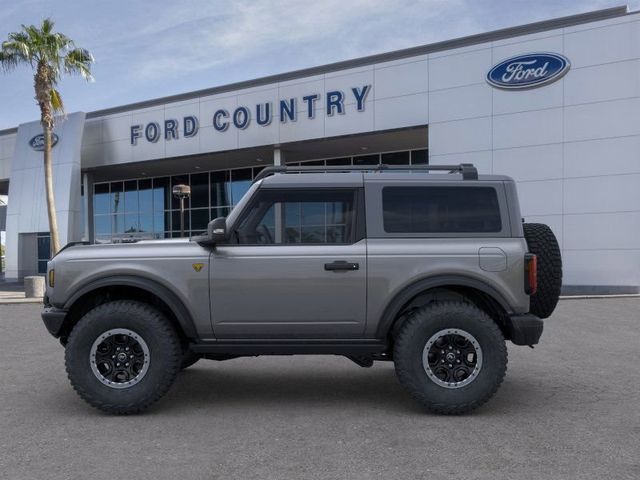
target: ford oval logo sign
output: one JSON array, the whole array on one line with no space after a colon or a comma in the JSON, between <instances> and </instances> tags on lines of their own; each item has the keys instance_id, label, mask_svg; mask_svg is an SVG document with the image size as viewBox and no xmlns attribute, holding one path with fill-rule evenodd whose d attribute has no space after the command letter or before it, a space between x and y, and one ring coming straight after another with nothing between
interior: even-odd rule
<instances>
[{"instance_id":1,"label":"ford oval logo sign","mask_svg":"<svg viewBox=\"0 0 640 480\"><path fill-rule=\"evenodd\" d=\"M505 89L522 89L533 88L545 85L559 79L566 74L570 67L570 63L568 59L560 54L552 53L531 53L510 58L503 61L493 67L487 75L487 82L496 88Z\"/></svg>"},{"instance_id":2,"label":"ford oval logo sign","mask_svg":"<svg viewBox=\"0 0 640 480\"><path fill-rule=\"evenodd\" d=\"M38 134L29 140L29 144L34 150L39 151L44 151L45 147L44 134ZM51 147L53 148L58 142L59 138L55 133L51 133Z\"/></svg>"}]
</instances>

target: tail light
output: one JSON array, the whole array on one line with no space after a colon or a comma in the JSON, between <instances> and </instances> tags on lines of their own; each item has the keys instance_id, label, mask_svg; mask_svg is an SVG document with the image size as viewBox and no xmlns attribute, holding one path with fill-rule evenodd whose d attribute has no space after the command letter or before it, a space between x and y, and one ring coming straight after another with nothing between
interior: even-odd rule
<instances>
[{"instance_id":1,"label":"tail light","mask_svg":"<svg viewBox=\"0 0 640 480\"><path fill-rule=\"evenodd\" d=\"M535 254L527 253L525 256L525 292L529 295L534 295L537 290L537 257Z\"/></svg>"}]
</instances>

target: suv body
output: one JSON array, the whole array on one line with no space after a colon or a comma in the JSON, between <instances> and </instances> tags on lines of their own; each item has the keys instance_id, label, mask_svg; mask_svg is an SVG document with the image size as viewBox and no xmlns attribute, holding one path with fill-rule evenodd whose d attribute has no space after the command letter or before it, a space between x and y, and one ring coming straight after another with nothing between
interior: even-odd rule
<instances>
[{"instance_id":1,"label":"suv body","mask_svg":"<svg viewBox=\"0 0 640 480\"><path fill-rule=\"evenodd\" d=\"M523 346L537 344L544 322L528 311L536 277L528 273L531 255L524 235L515 183L509 176L477 175L473 166L445 167L457 173L428 175L416 166L409 172L394 168L340 171L277 167L266 169L226 219L212 220L206 235L194 238L118 244L68 246L50 261L43 319L50 333L66 345L76 325L92 310L114 301L135 301L151 306L171 324L186 356L221 360L238 356L269 354L341 354L366 367L374 360L393 360L396 338L409 318L422 317L425 307L450 303L470 305L490 318L504 338Z\"/></svg>"}]
</instances>

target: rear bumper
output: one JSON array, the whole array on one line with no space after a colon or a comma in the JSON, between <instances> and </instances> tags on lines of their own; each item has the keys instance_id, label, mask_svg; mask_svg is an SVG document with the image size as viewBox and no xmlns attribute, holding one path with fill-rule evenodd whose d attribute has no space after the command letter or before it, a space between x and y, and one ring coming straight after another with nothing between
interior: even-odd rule
<instances>
[{"instance_id":1,"label":"rear bumper","mask_svg":"<svg viewBox=\"0 0 640 480\"><path fill-rule=\"evenodd\" d=\"M67 312L66 310L58 309L54 307L45 307L41 315L44 323L46 327L50 334L57 338L60 337L65 318L66 318Z\"/></svg>"},{"instance_id":2,"label":"rear bumper","mask_svg":"<svg viewBox=\"0 0 640 480\"><path fill-rule=\"evenodd\" d=\"M543 320L532 314L522 314L509 316L506 325L508 333L512 342L517 345L534 345L538 343L543 331L544 324Z\"/></svg>"}]
</instances>

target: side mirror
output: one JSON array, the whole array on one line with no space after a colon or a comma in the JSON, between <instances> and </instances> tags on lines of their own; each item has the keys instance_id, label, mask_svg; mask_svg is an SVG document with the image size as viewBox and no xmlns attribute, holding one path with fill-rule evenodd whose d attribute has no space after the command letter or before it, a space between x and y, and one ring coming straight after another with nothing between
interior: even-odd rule
<instances>
[{"instance_id":1,"label":"side mirror","mask_svg":"<svg viewBox=\"0 0 640 480\"><path fill-rule=\"evenodd\" d=\"M193 238L193 240L202 245L213 245L225 242L227 237L226 224L226 217L219 217L208 223L207 234Z\"/></svg>"}]
</instances>

